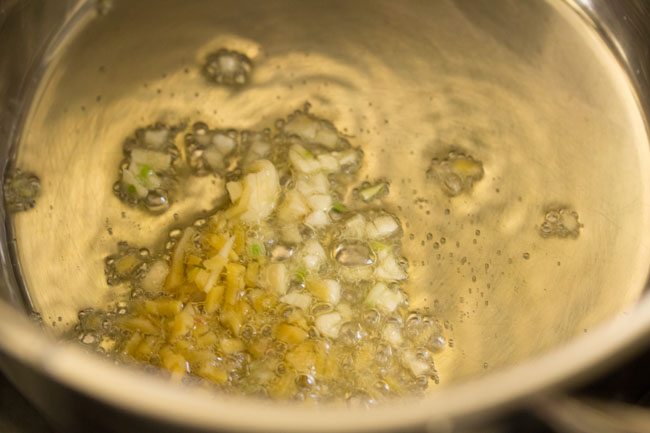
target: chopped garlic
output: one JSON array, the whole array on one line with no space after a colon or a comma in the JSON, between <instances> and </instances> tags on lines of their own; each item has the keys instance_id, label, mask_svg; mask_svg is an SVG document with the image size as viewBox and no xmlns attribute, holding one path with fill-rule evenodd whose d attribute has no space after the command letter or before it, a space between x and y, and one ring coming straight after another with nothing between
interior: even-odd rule
<instances>
[{"instance_id":1,"label":"chopped garlic","mask_svg":"<svg viewBox=\"0 0 650 433\"><path fill-rule=\"evenodd\" d=\"M385 249L378 251L378 265L374 273L376 278L389 281L391 280L398 281L406 279L408 276L405 271L404 271L391 251Z\"/></svg>"},{"instance_id":2,"label":"chopped garlic","mask_svg":"<svg viewBox=\"0 0 650 433\"><path fill-rule=\"evenodd\" d=\"M226 189L230 197L231 202L235 202L241 197L242 191L242 186L241 182L233 181L232 182L228 182L226 185Z\"/></svg>"},{"instance_id":3,"label":"chopped garlic","mask_svg":"<svg viewBox=\"0 0 650 433\"><path fill-rule=\"evenodd\" d=\"M303 194L305 196L310 196L316 194L329 194L329 182L326 175L322 173L317 173L309 176L302 176L297 180L296 185L296 190Z\"/></svg>"},{"instance_id":4,"label":"chopped garlic","mask_svg":"<svg viewBox=\"0 0 650 433\"><path fill-rule=\"evenodd\" d=\"M326 279L322 281L327 291L327 295L323 298L332 305L336 305L339 301L341 296L341 286L339 282L335 280L330 279Z\"/></svg>"},{"instance_id":5,"label":"chopped garlic","mask_svg":"<svg viewBox=\"0 0 650 433\"><path fill-rule=\"evenodd\" d=\"M373 276L373 270L372 266L362 265L364 266L343 266L339 267L339 275L342 280L351 283L358 283L358 282L371 280Z\"/></svg>"},{"instance_id":6,"label":"chopped garlic","mask_svg":"<svg viewBox=\"0 0 650 433\"><path fill-rule=\"evenodd\" d=\"M313 188L313 193L329 193L329 182L328 178L325 174L321 173L317 173L317 174L310 176L310 182Z\"/></svg>"},{"instance_id":7,"label":"chopped garlic","mask_svg":"<svg viewBox=\"0 0 650 433\"><path fill-rule=\"evenodd\" d=\"M212 143L217 150L222 154L225 155L229 153L236 148L236 140L232 137L227 134L223 133L215 133L212 138Z\"/></svg>"},{"instance_id":8,"label":"chopped garlic","mask_svg":"<svg viewBox=\"0 0 650 433\"><path fill-rule=\"evenodd\" d=\"M137 266L141 264L141 259L136 251L132 251L120 257L115 260L114 264L114 268L117 275L121 277L126 277L134 271Z\"/></svg>"},{"instance_id":9,"label":"chopped garlic","mask_svg":"<svg viewBox=\"0 0 650 433\"><path fill-rule=\"evenodd\" d=\"M306 255L303 259L303 261L307 269L316 269L320 266L321 260L317 257L313 255Z\"/></svg>"},{"instance_id":10,"label":"chopped garlic","mask_svg":"<svg viewBox=\"0 0 650 433\"><path fill-rule=\"evenodd\" d=\"M295 113L291 118L284 126L284 132L298 136L307 143L319 144L329 149L332 149L340 145L342 141L339 137L337 130L331 122L317 118L307 113Z\"/></svg>"},{"instance_id":11,"label":"chopped garlic","mask_svg":"<svg viewBox=\"0 0 650 433\"><path fill-rule=\"evenodd\" d=\"M361 157L361 152L355 149L350 149L340 152L333 152L331 155L337 159L340 165L340 166L344 167L349 166L353 166L358 164Z\"/></svg>"},{"instance_id":12,"label":"chopped garlic","mask_svg":"<svg viewBox=\"0 0 650 433\"><path fill-rule=\"evenodd\" d=\"M282 263L271 263L261 271L260 280L261 286L272 290L279 294L284 294L288 290L289 280L288 272L286 266Z\"/></svg>"},{"instance_id":13,"label":"chopped garlic","mask_svg":"<svg viewBox=\"0 0 650 433\"><path fill-rule=\"evenodd\" d=\"M156 171L164 171L169 169L171 165L171 155L167 153L158 151L138 148L134 148L131 152L131 162L140 165L145 165L149 166Z\"/></svg>"},{"instance_id":14,"label":"chopped garlic","mask_svg":"<svg viewBox=\"0 0 650 433\"><path fill-rule=\"evenodd\" d=\"M309 213L309 208L302 194L295 190L290 190L285 195L284 199L279 206L278 211L278 218L284 222L296 222Z\"/></svg>"},{"instance_id":15,"label":"chopped garlic","mask_svg":"<svg viewBox=\"0 0 650 433\"><path fill-rule=\"evenodd\" d=\"M272 163L267 160L257 160L249 166L249 172L245 177L243 181L242 193L238 200L232 207L225 211L225 215L229 218L239 217L242 221L250 223L256 222L264 219L268 217L274 209L280 189L277 171Z\"/></svg>"},{"instance_id":16,"label":"chopped garlic","mask_svg":"<svg viewBox=\"0 0 650 433\"><path fill-rule=\"evenodd\" d=\"M143 140L146 145L151 148L157 149L161 149L167 141L169 137L169 131L166 129L147 129L144 133Z\"/></svg>"},{"instance_id":17,"label":"chopped garlic","mask_svg":"<svg viewBox=\"0 0 650 433\"><path fill-rule=\"evenodd\" d=\"M305 311L307 311L310 305L311 305L312 299L310 295L306 293L293 292L282 296L279 300L284 303L290 305L295 306Z\"/></svg>"},{"instance_id":18,"label":"chopped garlic","mask_svg":"<svg viewBox=\"0 0 650 433\"><path fill-rule=\"evenodd\" d=\"M184 280L184 264L185 254L191 242L192 238L196 232L192 227L186 228L177 244L172 257L170 271L166 278L165 285L166 289L173 289L181 285Z\"/></svg>"},{"instance_id":19,"label":"chopped garlic","mask_svg":"<svg viewBox=\"0 0 650 433\"><path fill-rule=\"evenodd\" d=\"M392 290L383 283L378 283L372 287L366 298L365 303L372 307L376 307L387 313L395 311L399 305L403 303L405 298L401 291L397 290Z\"/></svg>"},{"instance_id":20,"label":"chopped garlic","mask_svg":"<svg viewBox=\"0 0 650 433\"><path fill-rule=\"evenodd\" d=\"M305 224L310 226L316 228L322 227L328 225L330 221L328 214L324 211L319 210L309 214L305 219Z\"/></svg>"},{"instance_id":21,"label":"chopped garlic","mask_svg":"<svg viewBox=\"0 0 650 433\"><path fill-rule=\"evenodd\" d=\"M267 138L264 134L256 133L252 133L250 139L249 138L250 145L244 160L244 166L246 166L252 162L258 159L262 159L268 156L271 149L271 145Z\"/></svg>"},{"instance_id":22,"label":"chopped garlic","mask_svg":"<svg viewBox=\"0 0 650 433\"><path fill-rule=\"evenodd\" d=\"M318 330L321 334L331 338L337 338L342 324L342 317L340 313L336 312L332 312L318 316L315 320L315 325Z\"/></svg>"},{"instance_id":23,"label":"chopped garlic","mask_svg":"<svg viewBox=\"0 0 650 433\"><path fill-rule=\"evenodd\" d=\"M315 296L322 301L334 305L338 304L341 294L341 286L338 281L330 279L325 279L321 280L312 280L307 282L307 289Z\"/></svg>"},{"instance_id":24,"label":"chopped garlic","mask_svg":"<svg viewBox=\"0 0 650 433\"><path fill-rule=\"evenodd\" d=\"M420 376L429 372L430 368L427 362L418 358L414 351L410 350L405 350L402 355L402 361L410 370L415 377Z\"/></svg>"},{"instance_id":25,"label":"chopped garlic","mask_svg":"<svg viewBox=\"0 0 650 433\"><path fill-rule=\"evenodd\" d=\"M297 326L284 323L280 323L276 328L276 338L292 346L301 343L309 337L308 333L304 330Z\"/></svg>"},{"instance_id":26,"label":"chopped garlic","mask_svg":"<svg viewBox=\"0 0 650 433\"><path fill-rule=\"evenodd\" d=\"M245 347L244 343L240 340L235 338L223 338L220 342L220 346L222 351L226 354L231 354L244 351Z\"/></svg>"},{"instance_id":27,"label":"chopped garlic","mask_svg":"<svg viewBox=\"0 0 650 433\"><path fill-rule=\"evenodd\" d=\"M311 208L315 211L327 211L331 208L332 204L332 197L327 194L315 194L307 197L307 202Z\"/></svg>"},{"instance_id":28,"label":"chopped garlic","mask_svg":"<svg viewBox=\"0 0 650 433\"><path fill-rule=\"evenodd\" d=\"M293 145L289 151L289 158L293 167L300 172L308 174L310 173L314 173L320 169L320 165L318 161L313 154L300 145Z\"/></svg>"},{"instance_id":29,"label":"chopped garlic","mask_svg":"<svg viewBox=\"0 0 650 433\"><path fill-rule=\"evenodd\" d=\"M234 236L230 236L220 250L216 257L213 257L213 259L218 258L217 263L211 270L210 275L203 288L206 293L210 291L217 281L218 278L226 263L226 261L232 249L234 242L235 238Z\"/></svg>"},{"instance_id":30,"label":"chopped garlic","mask_svg":"<svg viewBox=\"0 0 650 433\"><path fill-rule=\"evenodd\" d=\"M346 221L344 231L344 236L352 238L357 238L361 239L365 237L366 233L366 219L361 214L357 214L352 217Z\"/></svg>"},{"instance_id":31,"label":"chopped garlic","mask_svg":"<svg viewBox=\"0 0 650 433\"><path fill-rule=\"evenodd\" d=\"M326 154L322 154L317 157L321 170L327 172L331 173L335 172L339 170L339 164L338 160L334 157L330 155Z\"/></svg>"},{"instance_id":32,"label":"chopped garlic","mask_svg":"<svg viewBox=\"0 0 650 433\"><path fill-rule=\"evenodd\" d=\"M305 242L302 250L303 262L307 269L313 270L318 268L323 263L326 258L326 254L323 248L318 241L312 239Z\"/></svg>"},{"instance_id":33,"label":"chopped garlic","mask_svg":"<svg viewBox=\"0 0 650 433\"><path fill-rule=\"evenodd\" d=\"M205 160L209 166L213 169L221 169L225 168L226 162L224 158L224 154L219 151L216 147L212 146L204 150L202 155Z\"/></svg>"},{"instance_id":34,"label":"chopped garlic","mask_svg":"<svg viewBox=\"0 0 650 433\"><path fill-rule=\"evenodd\" d=\"M396 323L387 323L382 330L382 338L388 342L391 346L396 347L400 346L403 340L401 331L401 327Z\"/></svg>"},{"instance_id":35,"label":"chopped garlic","mask_svg":"<svg viewBox=\"0 0 650 433\"><path fill-rule=\"evenodd\" d=\"M354 318L354 314L349 304L343 303L341 303L337 306L336 311L340 313L343 320L346 321L352 320Z\"/></svg>"},{"instance_id":36,"label":"chopped garlic","mask_svg":"<svg viewBox=\"0 0 650 433\"><path fill-rule=\"evenodd\" d=\"M169 266L165 261L159 260L152 264L146 274L143 278L141 282L141 286L146 292L155 293L160 291L165 281L169 272Z\"/></svg>"},{"instance_id":37,"label":"chopped garlic","mask_svg":"<svg viewBox=\"0 0 650 433\"><path fill-rule=\"evenodd\" d=\"M371 399L379 398L382 391L368 386L384 380L391 394L400 395L422 384L422 375L434 372L433 358L422 349L434 331L434 320L424 320L430 313L407 309L408 299L399 282L406 278L406 268L400 257L402 232L398 218L381 209L388 184L383 181L364 182L350 193L363 152L353 148L332 125L306 113L291 116L271 142L271 129L262 132L211 130L204 123L197 123L183 155L192 155L192 161L166 156L154 163L168 171L156 172L146 160L162 153L134 153L137 161L123 170L122 187L128 188L130 202L140 194L151 202L159 192L174 186L173 176L183 174L182 165L189 161L193 174L202 175L206 167L226 177L226 167L244 175L235 182L223 182L231 203L191 229L186 229L176 247L169 266L156 255L145 257L135 247L127 259L123 251L106 263L113 269L135 288L148 290L147 296L130 301L118 320L118 329L124 331L124 340L106 348L119 356L123 353L143 363L152 360L181 378L184 373L216 384L228 393L266 392L272 398L291 399L302 394L316 400L350 395L361 383ZM170 136L159 132L153 140L170 155L176 155ZM406 322L421 325L416 333L404 331ZM143 264L151 266L142 277L136 270ZM258 159L267 155L279 163L277 170L270 161ZM179 167L178 173L170 168L172 161ZM94 318L86 322L96 328Z\"/></svg>"},{"instance_id":38,"label":"chopped garlic","mask_svg":"<svg viewBox=\"0 0 650 433\"><path fill-rule=\"evenodd\" d=\"M289 225L281 228L280 231L281 241L292 244L299 244L302 240L302 236L299 229L297 225Z\"/></svg>"},{"instance_id":39,"label":"chopped garlic","mask_svg":"<svg viewBox=\"0 0 650 433\"><path fill-rule=\"evenodd\" d=\"M300 112L294 114L288 122L284 126L284 131L289 134L297 135L305 140L310 141L314 139L317 133L317 129L319 128L318 121L312 117L305 113Z\"/></svg>"},{"instance_id":40,"label":"chopped garlic","mask_svg":"<svg viewBox=\"0 0 650 433\"><path fill-rule=\"evenodd\" d=\"M373 240L386 238L396 233L400 227L398 223L395 218L389 215L383 215L373 219L372 221L367 224L366 229L366 234L368 238Z\"/></svg>"},{"instance_id":41,"label":"chopped garlic","mask_svg":"<svg viewBox=\"0 0 650 433\"><path fill-rule=\"evenodd\" d=\"M131 186L134 188L134 191L139 198L143 198L147 196L149 190L138 178L129 167L129 168L123 171L122 176L122 182L127 188Z\"/></svg>"}]
</instances>

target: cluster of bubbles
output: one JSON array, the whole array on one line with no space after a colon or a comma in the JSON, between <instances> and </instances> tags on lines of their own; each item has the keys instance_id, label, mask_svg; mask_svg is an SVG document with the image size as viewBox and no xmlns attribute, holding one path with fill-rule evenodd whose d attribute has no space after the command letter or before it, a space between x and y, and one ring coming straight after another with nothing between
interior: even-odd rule
<instances>
[{"instance_id":1,"label":"cluster of bubbles","mask_svg":"<svg viewBox=\"0 0 650 433\"><path fill-rule=\"evenodd\" d=\"M288 148L293 144L298 144L317 157L327 154L346 153L349 157L342 161L339 170L328 175L332 195L336 198L341 198L346 195L352 182L356 180L356 175L364 158L364 151L359 147L353 147L346 136L340 133L331 121L317 117L310 113L311 104L307 101L302 108L293 112L285 119L276 119L275 126L278 133L274 138L273 143L281 143L285 145L272 147L275 151L270 159L276 167L282 178L286 181L290 180L291 170L288 163ZM313 139L300 131L300 124L310 124L321 138L322 142Z\"/></svg>"},{"instance_id":2,"label":"cluster of bubbles","mask_svg":"<svg viewBox=\"0 0 650 433\"><path fill-rule=\"evenodd\" d=\"M190 131L185 136L184 142L189 166L192 173L199 176L213 173L230 179L241 176L243 167L258 159L268 157L272 152L272 134L269 128L259 131L228 129L212 129L204 122L200 121L193 124Z\"/></svg>"},{"instance_id":3,"label":"cluster of bubbles","mask_svg":"<svg viewBox=\"0 0 650 433\"><path fill-rule=\"evenodd\" d=\"M582 225L579 220L579 216L577 212L573 210L565 208L559 208L555 209L551 209L545 214L543 223L539 226L539 232L542 237L547 238L555 237L560 238L576 238L579 236Z\"/></svg>"},{"instance_id":4,"label":"cluster of bubbles","mask_svg":"<svg viewBox=\"0 0 650 433\"><path fill-rule=\"evenodd\" d=\"M372 406L388 398L409 395L419 395L428 389L431 384L440 382L433 358L448 345L442 326L429 309L411 310L406 299L392 312L368 306L365 300L375 281L371 279L358 284L343 284L340 300L356 313L342 325L337 338L332 339L322 335L312 326L309 331L309 340L337 366L336 373L323 373L311 368L296 370L289 359L296 354L286 343L274 339L272 330L280 323L298 314L299 310L295 307L281 303L268 312L250 315L242 325L239 338L247 345L270 342L263 356L253 356L247 351L232 353L215 352L214 363L229 372L226 383L211 386L229 393L260 396L272 396L273 391L260 381L260 374L272 374L275 380L292 379L286 388L291 389L290 398L299 401L329 402L344 399L349 405ZM110 284L129 283L133 289L130 300L118 302L106 310L87 309L80 311L74 333L76 339L91 350L109 356L119 362L131 362L121 356L132 334L119 325L121 318L138 317L133 308L139 302L158 299L158 295L138 289L138 282L151 260L149 251L120 243L118 253L106 258L106 274ZM374 261L372 250L362 242L344 241L333 249L334 259L340 266L365 266ZM219 338L232 338L230 332L219 324L219 316L204 313L199 306L199 322L208 324ZM337 310L335 306L323 301L312 305L307 314L307 320L313 322L315 317ZM284 261L292 256L292 248L276 244L265 253L274 261ZM146 371L155 372L161 361L155 353L143 366ZM305 281L293 278L289 292L304 290ZM191 374L183 380L188 383L209 384ZM168 250L172 249L178 234L173 231L169 233ZM335 278L337 272L334 268L321 271ZM391 290L400 290L398 283L393 283ZM195 224L198 230L202 230L203 224ZM192 361L188 368L192 372Z\"/></svg>"},{"instance_id":5,"label":"cluster of bubbles","mask_svg":"<svg viewBox=\"0 0 650 433\"><path fill-rule=\"evenodd\" d=\"M385 314L375 309L365 309L361 306L353 306L361 311L358 318L343 324L337 341L330 343L330 350L341 367L338 376L324 380L316 375L308 374L295 377L300 387L304 375L310 385L298 392L296 399L311 399L320 401L343 397L351 404L368 406L373 405L388 397L402 396L408 394L417 395L425 391L433 383L439 383L439 377L434 362L434 355L444 349L447 344L440 325L428 311L410 311L404 310L391 314ZM401 335L399 342L386 340Z\"/></svg>"},{"instance_id":6,"label":"cluster of bubbles","mask_svg":"<svg viewBox=\"0 0 650 433\"><path fill-rule=\"evenodd\" d=\"M107 283L112 286L123 282L135 280L142 276L147 270L151 257L149 250L145 248L138 248L130 245L126 242L122 241L118 243L118 251L114 254L110 255L105 258L105 274Z\"/></svg>"},{"instance_id":7,"label":"cluster of bubbles","mask_svg":"<svg viewBox=\"0 0 650 433\"><path fill-rule=\"evenodd\" d=\"M37 198L40 195L41 187L40 179L35 174L16 169L14 173L6 178L4 184L4 196L7 209L11 212L25 211L35 207Z\"/></svg>"},{"instance_id":8,"label":"cluster of bubbles","mask_svg":"<svg viewBox=\"0 0 650 433\"><path fill-rule=\"evenodd\" d=\"M124 202L132 206L141 206L154 213L163 212L169 208L172 198L176 182L177 166L180 159L180 152L175 143L175 137L184 127L183 125L171 126L160 123L136 129L133 135L127 138L123 145L124 157L120 164L119 177L112 188L115 194Z\"/></svg>"},{"instance_id":9,"label":"cluster of bubbles","mask_svg":"<svg viewBox=\"0 0 650 433\"><path fill-rule=\"evenodd\" d=\"M448 196L455 197L471 191L475 183L481 180L485 176L482 162L463 152L454 150L449 152L444 158L433 158L427 172L428 177L434 179ZM544 238L577 238L583 226L580 222L578 212L565 207L558 207L547 211L539 228L539 234ZM525 253L524 258L529 260L529 254Z\"/></svg>"},{"instance_id":10,"label":"cluster of bubbles","mask_svg":"<svg viewBox=\"0 0 650 433\"><path fill-rule=\"evenodd\" d=\"M475 183L481 180L484 175L484 171L482 162L473 158L472 156L456 151L451 151L443 158L433 158L427 173L429 177L435 179L446 194L452 197L458 196L464 193L469 193L472 189Z\"/></svg>"},{"instance_id":11,"label":"cluster of bubbles","mask_svg":"<svg viewBox=\"0 0 650 433\"><path fill-rule=\"evenodd\" d=\"M116 346L117 342L126 338L126 332L115 327L114 324L117 318L126 314L127 302L120 302L110 311L101 311L90 308L82 310L78 314L78 322L75 327L73 332L79 342L97 352L105 354L110 354Z\"/></svg>"},{"instance_id":12,"label":"cluster of bubbles","mask_svg":"<svg viewBox=\"0 0 650 433\"><path fill-rule=\"evenodd\" d=\"M250 80L250 75L253 69L253 65L250 59L242 53L223 48L208 55L202 69L203 74L208 81L216 84L233 87L238 87L247 84Z\"/></svg>"},{"instance_id":13,"label":"cluster of bubbles","mask_svg":"<svg viewBox=\"0 0 650 433\"><path fill-rule=\"evenodd\" d=\"M172 203L176 186L184 175L201 176L212 174L223 177L229 181L241 178L246 165L263 158L272 161L280 175L282 184L290 181L291 171L288 162L288 148L295 143L299 143L315 155L332 150L299 136L288 127L297 118L317 123L325 130L337 131L330 121L315 117L309 113L310 106L307 102L302 110L297 110L286 118L276 120L273 128L258 130L240 130L232 128L211 128L205 121L197 121L188 128L184 125L171 126L161 123L139 128L123 144L124 158L121 162L118 181L114 184L114 192L124 202L133 206L140 206L154 213L165 212ZM342 166L340 171L329 175L334 192L340 195L344 194L347 184L358 169L363 153L359 148L352 148L347 140L338 135L333 150L355 152L357 156L350 159L350 163ZM381 182L381 190L372 198L382 198L388 191L388 182ZM182 152L176 144L176 136L185 131Z\"/></svg>"},{"instance_id":14,"label":"cluster of bubbles","mask_svg":"<svg viewBox=\"0 0 650 433\"><path fill-rule=\"evenodd\" d=\"M225 173L230 166L233 155L240 145L240 135L238 131L234 130L222 130L218 129L210 130L207 124L203 122L197 122L192 127L192 131L185 136L185 143L188 153L188 163L193 172L199 175L207 174L213 172Z\"/></svg>"}]
</instances>

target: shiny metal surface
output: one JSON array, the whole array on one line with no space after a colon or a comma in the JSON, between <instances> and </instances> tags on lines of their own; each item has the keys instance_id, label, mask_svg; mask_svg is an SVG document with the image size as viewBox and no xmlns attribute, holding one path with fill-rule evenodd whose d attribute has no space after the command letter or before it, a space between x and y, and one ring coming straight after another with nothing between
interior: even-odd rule
<instances>
[{"instance_id":1,"label":"shiny metal surface","mask_svg":"<svg viewBox=\"0 0 650 433\"><path fill-rule=\"evenodd\" d=\"M650 186L646 129L634 88L648 83L641 72L630 82L619 61L630 60L630 46L609 40L621 52L615 56L601 38L614 35L609 27L590 27L589 18L598 16L597 3L523 2L454 1L393 3L221 2L115 2L106 15L94 16L94 8L81 9L72 33L61 33L63 43L46 52L48 64L37 88L27 83L24 94L16 93L19 75L2 74L0 93L16 106L3 105L1 123L5 136L16 130L16 120L26 112L13 165L38 173L43 178L43 194L36 208L11 219L22 277L31 302L52 334L65 333L80 308L101 306L114 297L104 282L102 258L114 250L117 239L152 246L174 221L173 214L190 221L198 209L207 209L221 190L206 179L164 216L154 218L122 206L111 192L122 141L135 127L161 120L172 122L198 118L233 127L258 127L310 100L314 111L330 118L364 148L369 162L365 175L392 177L393 206L401 206L414 240L407 241L416 303L431 306L445 323L455 345L437 358L442 384L429 398L367 413L331 409L313 411L203 395L123 371L72 348L52 344L20 320L2 303L0 311L9 323L0 327L0 346L13 357L95 398L155 417L205 427L287 430L370 429L423 425L430 419L465 418L572 377L628 346L647 331L650 306L645 298L637 305L646 282L650 243L643 228L648 226ZM450 146L459 146L483 161L487 174L472 196L451 201L423 176L431 157ZM197 71L202 56L224 45L252 56L255 66L252 85L239 93L207 86ZM585 227L577 240L541 239L536 230L547 207L560 204L576 208ZM42 9L0 2L12 13L40 22L48 35L65 16L62 10L40 16ZM419 245L429 232L448 240L441 249ZM16 284L8 280L3 293L17 302ZM246 416L252 409L265 416L257 420ZM32 105L27 109L30 88L37 90ZM570 340L574 342L553 353L546 352ZM5 37L1 57L12 47ZM0 60L3 70L13 70L9 62ZM18 70L25 71L31 63L26 59Z\"/></svg>"},{"instance_id":2,"label":"shiny metal surface","mask_svg":"<svg viewBox=\"0 0 650 433\"><path fill-rule=\"evenodd\" d=\"M650 426L650 412L645 408L639 408L619 403L603 403L602 401L580 400L555 396L556 397L538 405L536 412L546 419L551 420L551 424L555 430L561 433L644 433L648 431Z\"/></svg>"},{"instance_id":3,"label":"shiny metal surface","mask_svg":"<svg viewBox=\"0 0 650 433\"><path fill-rule=\"evenodd\" d=\"M493 17L478 4L436 2L430 6L392 7L383 5L371 11L362 3L337 7L274 3L275 14L260 6L195 1L178 10L171 4L156 8L146 1L135 5L116 2L109 13L89 23L53 59L27 118L16 156L16 166L40 174L45 185L37 208L14 216L16 247L26 286L35 308L54 332L66 329L81 308L100 308L117 296L105 282L103 258L115 251L118 239L151 248L175 222L174 214L187 221L224 192L207 177L186 187L194 192L163 215L154 217L122 205L111 190L121 155L120 143L137 127L162 120L174 125L186 119L242 128L257 128L312 100L313 110L331 119L365 150L367 165L361 176L391 178L392 201L414 238L406 240L412 274L411 295L415 303L437 308L441 322L449 322L455 347L441 354L438 363L443 383L483 373L485 363L493 368L516 363L574 336L618 312L640 295L650 243L637 232L648 223L647 141L632 95L612 58L550 7L502 5L512 16ZM449 200L425 175L430 158L458 146L483 161L487 174L472 196ZM237 93L206 84L196 65L207 51L224 46L247 52L256 65L251 86ZM578 240L541 239L536 229L547 207L558 202L577 209L586 227ZM503 23L512 23L522 39L515 44L503 42ZM437 252L426 238L427 232L448 241ZM399 37L378 31L389 17ZM461 38L449 31L458 25L466 29ZM337 26L336 36L321 30Z\"/></svg>"}]
</instances>

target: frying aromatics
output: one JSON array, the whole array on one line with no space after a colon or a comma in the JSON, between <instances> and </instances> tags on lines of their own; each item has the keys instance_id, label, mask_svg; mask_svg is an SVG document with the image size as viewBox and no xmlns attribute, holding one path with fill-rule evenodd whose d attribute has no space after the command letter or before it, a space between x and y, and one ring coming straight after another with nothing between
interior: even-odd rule
<instances>
[{"instance_id":1,"label":"frying aromatics","mask_svg":"<svg viewBox=\"0 0 650 433\"><path fill-rule=\"evenodd\" d=\"M251 60L245 55L239 52L222 48L216 52L209 54L205 60L202 72L206 79L210 82L221 85L235 87L244 85L249 82L253 66Z\"/></svg>"},{"instance_id":2,"label":"frying aromatics","mask_svg":"<svg viewBox=\"0 0 650 433\"><path fill-rule=\"evenodd\" d=\"M570 237L573 238L578 238L582 225L579 220L578 212L565 208L550 209L544 216L544 221L539 228L539 232L542 237L547 238L553 237L564 238Z\"/></svg>"},{"instance_id":3,"label":"frying aromatics","mask_svg":"<svg viewBox=\"0 0 650 433\"><path fill-rule=\"evenodd\" d=\"M461 152L450 151L445 158L434 158L431 162L430 166L427 172L428 176L434 178L440 185L443 191L449 196L454 197L464 193L469 193L472 189L475 183L481 180L484 175L484 171L482 162L472 157Z\"/></svg>"},{"instance_id":4,"label":"frying aromatics","mask_svg":"<svg viewBox=\"0 0 650 433\"><path fill-rule=\"evenodd\" d=\"M123 152L125 156L120 169L120 178L114 185L113 190L121 200L130 205L140 205L152 212L157 213L167 210L170 204L173 188L175 169L174 163L179 159L179 152L174 143L175 136L178 132L178 128L169 128L161 123L136 130L134 136L127 139L123 146Z\"/></svg>"},{"instance_id":5,"label":"frying aromatics","mask_svg":"<svg viewBox=\"0 0 650 433\"><path fill-rule=\"evenodd\" d=\"M251 144L242 147L239 133L229 134L235 144L219 151L222 158L232 157L241 174L225 184L231 204L198 224L174 232L170 257L150 256L124 244L120 253L107 259L109 282L126 281L133 288L132 298L109 313L89 311L81 313L77 337L124 361L156 366L168 372L175 379L210 384L226 392L284 399L326 401L345 399L370 404L387 397L423 392L437 377L433 357L445 344L438 325L428 311L410 311L404 284L408 279L408 266L401 254L402 229L399 219L382 208L381 198L388 192L388 183L363 184L360 191L374 190L347 204L340 199L351 188L364 154L338 132L331 122L317 118L304 109L280 123L275 135L244 133ZM226 139L214 139L222 132L199 123L186 138L190 165ZM211 156L195 166L225 171L228 167Z\"/></svg>"},{"instance_id":6,"label":"frying aromatics","mask_svg":"<svg viewBox=\"0 0 650 433\"><path fill-rule=\"evenodd\" d=\"M3 187L4 197L7 207L10 212L16 212L25 211L34 208L41 191L41 185L40 180L35 174L16 169L12 174L6 177Z\"/></svg>"}]
</instances>

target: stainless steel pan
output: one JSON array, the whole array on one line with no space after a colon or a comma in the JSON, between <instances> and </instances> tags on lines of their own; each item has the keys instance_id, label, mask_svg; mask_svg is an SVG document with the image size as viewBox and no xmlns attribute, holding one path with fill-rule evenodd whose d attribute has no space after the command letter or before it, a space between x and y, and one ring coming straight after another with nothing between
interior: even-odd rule
<instances>
[{"instance_id":1,"label":"stainless steel pan","mask_svg":"<svg viewBox=\"0 0 650 433\"><path fill-rule=\"evenodd\" d=\"M650 240L645 229L650 219L650 150L646 123L649 97L647 37L650 27L650 10L644 2L564 1L309 2L151 1L46 2L0 1L0 130L6 175L18 168L35 172L41 179L42 192L33 210L9 215L3 210L0 348L3 368L17 385L58 427L73 431L95 426L101 431L152 430L302 431L453 430L477 424L515 406L531 405L564 426L559 398L548 397L606 368L643 346L650 329L650 301L644 296L650 259ZM77 347L56 342L70 329L80 308L100 307L117 295L104 282L102 258L114 250L117 240L132 239L154 248L163 230L211 207L210 184L200 185L161 217L122 207L111 191L123 139L137 127L157 121L175 122L200 117L229 126L253 128L300 106L306 100L352 136L369 154L365 175L394 177L391 193L408 217L413 239L405 240L412 266L414 303L434 309L454 344L436 358L442 383L424 399L399 401L369 411L332 407L318 409L225 397L177 387L115 365ZM449 199L423 175L431 158L449 147L462 147L483 161L487 175L469 198ZM205 84L199 67L208 52L223 47L244 51L254 61L253 84L238 92ZM577 239L543 239L537 230L548 207L567 206L577 210L584 227ZM447 241L437 249L421 242L430 233ZM32 311L41 314L43 330L26 319ZM373 151L381 145L392 149L387 156Z\"/></svg>"}]
</instances>

